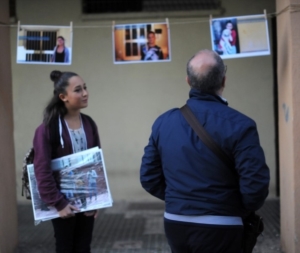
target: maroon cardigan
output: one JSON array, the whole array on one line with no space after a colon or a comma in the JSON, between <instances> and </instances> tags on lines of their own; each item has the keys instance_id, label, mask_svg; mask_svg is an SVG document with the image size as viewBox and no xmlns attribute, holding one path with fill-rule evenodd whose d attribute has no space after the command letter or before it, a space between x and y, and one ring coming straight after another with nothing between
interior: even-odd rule
<instances>
[{"instance_id":1,"label":"maroon cardigan","mask_svg":"<svg viewBox=\"0 0 300 253\"><path fill-rule=\"evenodd\" d=\"M35 154L34 155L34 169L38 187L41 199L49 206L53 206L59 211L66 207L69 202L65 197L59 190L58 183L55 179L55 174L51 169L50 165L51 159L57 158L72 154L73 152L72 144L67 127L64 120L61 120L62 126L62 135L64 143L64 148L60 145L57 149L53 158L52 157L52 149L50 144L49 133L49 129L43 123L36 129L33 144ZM87 149L98 146L101 149L100 141L97 128L95 123L93 122L95 126L94 128L93 127L87 115L81 114L83 127L84 129L87 141ZM92 129L96 130L94 133Z\"/></svg>"}]
</instances>

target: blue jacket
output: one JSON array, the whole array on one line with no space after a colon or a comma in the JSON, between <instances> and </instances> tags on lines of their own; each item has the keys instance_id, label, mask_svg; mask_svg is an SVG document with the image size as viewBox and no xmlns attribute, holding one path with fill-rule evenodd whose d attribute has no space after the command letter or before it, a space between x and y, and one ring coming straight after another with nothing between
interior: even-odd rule
<instances>
[{"instance_id":1,"label":"blue jacket","mask_svg":"<svg viewBox=\"0 0 300 253\"><path fill-rule=\"evenodd\" d=\"M253 120L228 106L220 97L202 93L194 88L190 90L190 99L186 102L206 130L228 155L234 159L236 168L229 168L210 150L205 146L188 124L179 109L173 109L166 112L157 118L152 128L152 132L148 144L145 148L140 171L140 180L144 189L154 196L165 201L166 209L168 213L183 215L205 215L246 216L248 212L257 210L262 206L268 194L269 180L269 169L265 162L264 154L260 144L256 125Z\"/></svg>"}]
</instances>

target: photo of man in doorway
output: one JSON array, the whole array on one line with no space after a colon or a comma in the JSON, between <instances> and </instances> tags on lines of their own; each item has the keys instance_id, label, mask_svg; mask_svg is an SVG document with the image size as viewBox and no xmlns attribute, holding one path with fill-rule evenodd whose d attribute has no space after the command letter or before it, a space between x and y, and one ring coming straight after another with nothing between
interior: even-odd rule
<instances>
[{"instance_id":1,"label":"photo of man in doorway","mask_svg":"<svg viewBox=\"0 0 300 253\"><path fill-rule=\"evenodd\" d=\"M160 47L156 45L156 36L154 32L153 31L149 31L147 35L148 42L146 45L142 46L141 55L141 60L162 60L163 58L163 53Z\"/></svg>"}]
</instances>

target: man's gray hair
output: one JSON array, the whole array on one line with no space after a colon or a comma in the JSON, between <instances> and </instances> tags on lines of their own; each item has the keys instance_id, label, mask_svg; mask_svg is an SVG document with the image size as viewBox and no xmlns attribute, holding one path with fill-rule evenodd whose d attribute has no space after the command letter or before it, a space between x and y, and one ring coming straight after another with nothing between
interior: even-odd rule
<instances>
[{"instance_id":1,"label":"man's gray hair","mask_svg":"<svg viewBox=\"0 0 300 253\"><path fill-rule=\"evenodd\" d=\"M203 92L211 93L215 94L222 86L222 82L225 75L225 66L222 59L221 58L218 54L212 51L208 50L202 50L196 54L188 61L187 66L187 74L191 87L202 91ZM198 71L194 71L196 70L190 64L196 55L198 55L205 52L208 52L212 54L216 62L206 73L202 73Z\"/></svg>"}]
</instances>

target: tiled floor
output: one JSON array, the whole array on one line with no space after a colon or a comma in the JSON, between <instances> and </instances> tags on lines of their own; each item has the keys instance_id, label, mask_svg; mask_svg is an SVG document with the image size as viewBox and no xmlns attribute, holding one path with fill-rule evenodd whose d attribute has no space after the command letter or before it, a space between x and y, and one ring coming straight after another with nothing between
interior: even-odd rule
<instances>
[{"instance_id":1,"label":"tiled floor","mask_svg":"<svg viewBox=\"0 0 300 253\"><path fill-rule=\"evenodd\" d=\"M92 253L170 253L163 231L163 216L164 206L163 202L120 202L114 203L113 207L101 210L95 224L94 236L92 246ZM19 246L16 253L49 253L55 252L53 235L51 222L44 222L35 227L34 224L31 205L18 205L19 221ZM264 236L260 237L253 253L269 253L280 252L279 202L279 200L268 200L259 212L264 218L265 228Z\"/></svg>"}]
</instances>

